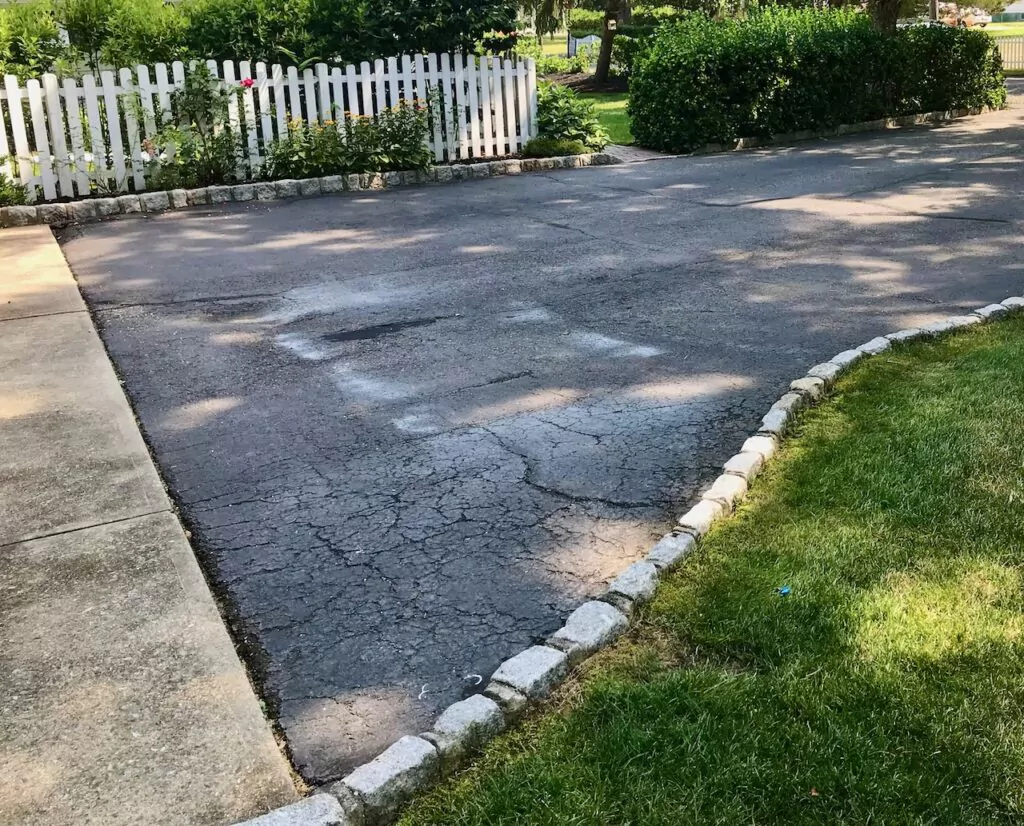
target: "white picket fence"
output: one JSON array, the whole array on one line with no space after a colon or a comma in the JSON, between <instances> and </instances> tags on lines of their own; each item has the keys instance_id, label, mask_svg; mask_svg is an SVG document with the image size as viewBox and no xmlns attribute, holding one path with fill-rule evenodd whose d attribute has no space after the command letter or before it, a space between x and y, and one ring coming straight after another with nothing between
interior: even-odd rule
<instances>
[{"instance_id":1,"label":"white picket fence","mask_svg":"<svg viewBox=\"0 0 1024 826\"><path fill-rule=\"evenodd\" d=\"M1020 70L1024 69L1024 37L996 37L995 40L998 46L1002 59L1004 69L1013 70Z\"/></svg>"},{"instance_id":2,"label":"white picket fence","mask_svg":"<svg viewBox=\"0 0 1024 826\"><path fill-rule=\"evenodd\" d=\"M286 134L288 121L299 118L310 125L375 114L402 101L428 101L430 132L427 142L437 161L495 157L516 153L536 132L537 83L534 62L447 54L418 54L339 68L321 63L300 72L293 66L208 61L207 65L223 86L239 90L230 103L229 120L243 147L243 174L253 177L265 159L268 145ZM61 81L50 73L21 85L14 76L6 76L0 91L0 158L8 158L6 174L28 187L31 200L79 197L100 192L146 190L147 140L156 134L159 119L172 120L171 92L182 86L190 67L176 61L169 67L163 64L100 72L99 81L91 75Z\"/></svg>"}]
</instances>

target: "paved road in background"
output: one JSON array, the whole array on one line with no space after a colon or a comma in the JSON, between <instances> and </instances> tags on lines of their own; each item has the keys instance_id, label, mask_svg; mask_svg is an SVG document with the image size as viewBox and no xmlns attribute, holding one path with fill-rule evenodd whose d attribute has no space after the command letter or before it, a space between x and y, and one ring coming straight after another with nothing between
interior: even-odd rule
<instances>
[{"instance_id":1,"label":"paved road in background","mask_svg":"<svg viewBox=\"0 0 1024 826\"><path fill-rule=\"evenodd\" d=\"M873 336L1020 293L1024 284L1021 108L945 127L809 143L799 147L481 181L460 185L262 205L242 205L102 223L69 233L64 245L165 474L194 532L194 540L286 734L298 769L312 782L337 777L405 733L422 731L440 708L470 692L505 658L557 628L575 606L645 550L689 504L791 379L809 366Z\"/></svg>"}]
</instances>

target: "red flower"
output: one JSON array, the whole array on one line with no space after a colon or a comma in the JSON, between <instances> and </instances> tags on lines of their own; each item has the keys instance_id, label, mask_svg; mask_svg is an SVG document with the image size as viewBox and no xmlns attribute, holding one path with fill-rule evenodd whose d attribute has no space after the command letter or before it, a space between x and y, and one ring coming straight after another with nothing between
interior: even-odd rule
<instances>
[{"instance_id":1,"label":"red flower","mask_svg":"<svg viewBox=\"0 0 1024 826\"><path fill-rule=\"evenodd\" d=\"M240 86L247 89L252 87L254 84L254 80L251 78L245 78L240 81Z\"/></svg>"}]
</instances>

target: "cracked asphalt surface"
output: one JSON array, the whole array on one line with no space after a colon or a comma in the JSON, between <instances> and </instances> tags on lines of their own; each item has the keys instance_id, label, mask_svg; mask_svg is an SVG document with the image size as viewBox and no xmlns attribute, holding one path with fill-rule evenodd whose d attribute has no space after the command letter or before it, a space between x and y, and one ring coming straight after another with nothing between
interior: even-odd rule
<instances>
[{"instance_id":1,"label":"cracked asphalt surface","mask_svg":"<svg viewBox=\"0 0 1024 826\"><path fill-rule=\"evenodd\" d=\"M67 231L63 245L170 486L194 532L194 542L303 777L314 783L338 777L403 734L425 730L441 707L474 691L500 661L555 630L578 603L645 551L692 501L790 381L809 366L870 337L1022 292L1022 109L1018 108L954 125L803 144L797 147L264 205L238 205L114 221Z\"/></svg>"}]
</instances>

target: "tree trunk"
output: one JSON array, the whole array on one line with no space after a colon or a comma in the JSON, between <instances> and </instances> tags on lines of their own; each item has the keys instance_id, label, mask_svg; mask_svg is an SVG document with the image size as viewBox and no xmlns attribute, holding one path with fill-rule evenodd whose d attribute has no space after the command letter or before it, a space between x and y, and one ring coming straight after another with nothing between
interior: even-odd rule
<instances>
[{"instance_id":1,"label":"tree trunk","mask_svg":"<svg viewBox=\"0 0 1024 826\"><path fill-rule=\"evenodd\" d=\"M622 0L621 5L621 12L619 22L625 24L631 23L632 9L632 0Z\"/></svg>"},{"instance_id":2,"label":"tree trunk","mask_svg":"<svg viewBox=\"0 0 1024 826\"><path fill-rule=\"evenodd\" d=\"M880 31L888 33L895 33L901 4L901 0L873 0L869 3L869 7L875 27Z\"/></svg>"},{"instance_id":3,"label":"tree trunk","mask_svg":"<svg viewBox=\"0 0 1024 826\"><path fill-rule=\"evenodd\" d=\"M594 79L599 83L605 83L609 80L613 42L616 31L614 27L617 25L620 8L620 0L607 0L606 5L602 35L601 46Z\"/></svg>"}]
</instances>

